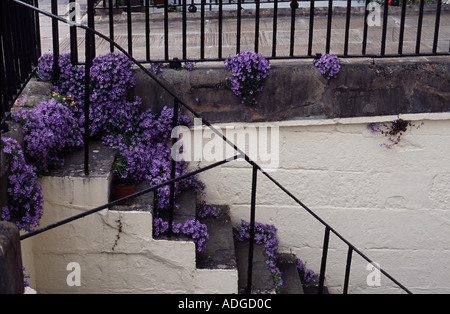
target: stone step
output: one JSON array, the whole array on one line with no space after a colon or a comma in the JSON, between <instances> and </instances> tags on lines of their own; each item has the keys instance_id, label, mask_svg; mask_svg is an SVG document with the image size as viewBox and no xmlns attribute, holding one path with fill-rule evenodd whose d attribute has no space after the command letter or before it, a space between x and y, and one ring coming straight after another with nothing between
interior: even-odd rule
<instances>
[{"instance_id":1,"label":"stone step","mask_svg":"<svg viewBox=\"0 0 450 314\"><path fill-rule=\"evenodd\" d=\"M253 263L253 269L251 293L260 294L271 294L275 293L273 277L269 270L267 269L264 245L254 244ZM247 285L248 263L248 256L249 242L247 241L239 242L241 241L235 241L235 248L238 271L238 283L239 293L244 293Z\"/></svg>"},{"instance_id":2,"label":"stone step","mask_svg":"<svg viewBox=\"0 0 450 314\"><path fill-rule=\"evenodd\" d=\"M237 267L231 221L229 214L229 206L216 206L218 213L217 217L209 216L198 220L202 223L207 225L209 237L206 243L206 247L204 251L197 253L197 268L202 269L236 269Z\"/></svg>"},{"instance_id":3,"label":"stone step","mask_svg":"<svg viewBox=\"0 0 450 314\"><path fill-rule=\"evenodd\" d=\"M131 204L136 205L147 205L152 207L153 209L154 201L154 192L149 192L147 193L134 198L130 201ZM149 180L145 180L136 184L135 191L135 193L151 187L150 182Z\"/></svg>"},{"instance_id":4,"label":"stone step","mask_svg":"<svg viewBox=\"0 0 450 314\"><path fill-rule=\"evenodd\" d=\"M283 253L278 256L277 265L281 273L281 276L283 281L283 285L282 294L304 294L303 288L295 262L295 257L291 254L287 254Z\"/></svg>"},{"instance_id":5,"label":"stone step","mask_svg":"<svg viewBox=\"0 0 450 314\"><path fill-rule=\"evenodd\" d=\"M174 209L173 222L176 224L184 224L188 220L196 218L196 192L192 190L185 190L178 194L175 199L175 203L179 205L178 209ZM165 234L157 236L156 239L191 241L193 239L181 233L179 234L174 234L170 237ZM161 217L166 223L169 219L169 210L153 210L154 218Z\"/></svg>"},{"instance_id":6,"label":"stone step","mask_svg":"<svg viewBox=\"0 0 450 314\"><path fill-rule=\"evenodd\" d=\"M179 205L179 209L174 209L174 213L173 220L176 223L183 223L187 220L192 219L196 217L196 192L192 190L185 190L178 194L175 198L175 203ZM168 221L169 215L169 210L159 210L159 213L157 213L164 221Z\"/></svg>"}]
</instances>

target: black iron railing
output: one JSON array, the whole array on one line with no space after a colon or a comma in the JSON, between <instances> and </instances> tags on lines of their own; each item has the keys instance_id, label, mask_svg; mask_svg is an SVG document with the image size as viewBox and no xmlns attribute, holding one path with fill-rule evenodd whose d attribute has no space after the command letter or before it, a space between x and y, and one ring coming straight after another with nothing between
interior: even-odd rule
<instances>
[{"instance_id":1,"label":"black iron railing","mask_svg":"<svg viewBox=\"0 0 450 314\"><path fill-rule=\"evenodd\" d=\"M1 82L0 117L2 126L11 107L33 74L34 68L37 64L37 60L41 53L40 51L39 16L35 12L16 4L9 0L0 1L1 22L0 57L1 76L0 78ZM33 5L37 5L37 0L26 0L25 2Z\"/></svg>"},{"instance_id":2,"label":"black iron railing","mask_svg":"<svg viewBox=\"0 0 450 314\"><path fill-rule=\"evenodd\" d=\"M163 183L153 186L129 196L111 202L28 233L21 236L22 240L90 215L136 197L153 191L166 185L171 185L169 226L172 226L174 197L174 183L178 181L205 171L210 170L224 164L240 158L244 159L252 168L250 219L251 226L248 259L247 293L251 292L252 283L254 231L256 207L256 197L258 173L262 174L324 226L325 230L319 281L319 293L323 293L327 259L329 237L331 233L336 236L348 246L348 254L343 293L347 293L348 289L352 257L352 253L355 252L369 263L372 261L297 198L280 183L267 173L254 161L206 120L202 119L203 124L214 132L236 151L236 155L228 159L222 160L197 170L175 177L174 166L172 161L171 178ZM86 31L85 41L86 45L86 84L90 83L89 66L92 62L93 56L93 39L94 35L104 39L127 56L162 88L174 98L174 112L178 112L178 108L182 106L196 117L201 118L199 114L181 100L146 68L115 42L106 36L85 25L74 25ZM68 23L65 19L39 9L28 3L17 0L12 0L7 3L14 3L35 12L51 17L54 21ZM376 264L373 266L407 293L411 293L408 289ZM86 87L85 110L86 117L85 124L86 130L85 134L89 134L89 121L88 117L89 107L89 89ZM85 173L89 176L89 171L88 138L85 140ZM88 14L88 21L92 22L94 9L93 2L89 1ZM179 123L175 114L172 127L176 127ZM54 63L58 63L58 56L54 55Z\"/></svg>"},{"instance_id":3,"label":"black iron railing","mask_svg":"<svg viewBox=\"0 0 450 314\"><path fill-rule=\"evenodd\" d=\"M235 33L234 52L238 53L244 45L242 41L243 32L253 32L253 40L251 45L245 44L246 49L261 52L268 58L307 58L323 52L329 53L333 45L333 53L339 56L352 57L394 57L410 55L423 55L450 54L447 46L438 48L439 41L445 43L449 38L439 38L440 20L442 12L442 0L437 0L436 4L424 6L424 1L414 6L408 6L406 1L392 1L396 6L380 5L372 0L346 0L346 7L340 7L339 15L345 15L343 31L345 39L337 46L333 40L333 19L336 9L333 0L232 0L176 0L173 4L163 0L158 6L155 1L143 0L139 6L131 5L132 1L127 0L125 5L119 7L126 11L127 39L127 51L134 56L133 29L132 8L141 7L144 17L140 23L145 23L145 43L138 43L145 46L145 56L140 56L139 62L167 62L175 57L182 61L213 61L224 60L224 32L225 22L235 24ZM159 7L163 18L159 20L163 25L163 38L164 44L163 53L156 55L151 54L152 46L150 40L152 32L150 25L154 14L153 7ZM181 50L170 45L170 36L180 30L169 28L169 21L173 21L170 11L178 11L181 15ZM435 22L431 47L425 50L422 42L423 20L425 14L433 16ZM265 18L272 19L271 41L269 49L261 50L260 20L263 13ZM188 40L193 34L188 31L188 23L194 18L200 21L200 26L195 32L200 34L199 52L189 53ZM217 24L216 31L207 35L216 37L217 49L213 56L206 56L206 20ZM315 23L319 11L326 16L325 45L317 52L316 44L321 46L322 38L314 37ZM387 33L389 17L394 14L400 20L399 26L395 26L398 34L398 43L392 44L387 51ZM109 15L109 37L114 41L114 10L118 7L113 0L103 0L103 5L99 5L97 10L106 10ZM276 49L280 46L278 39L280 35L280 20L288 18L289 30L289 47L281 52ZM418 21L408 28L408 34L415 33L415 49L405 51L405 24L407 17ZM351 22L361 24L362 37L356 47L349 48L350 38ZM308 20L309 25L307 37L296 32L296 20L305 13L309 15ZM374 14L378 14L379 27L371 27L366 21ZM254 25L244 30L242 25L244 18L254 20ZM295 48L300 42L308 46L306 50ZM71 50L76 50L76 39L72 39ZM246 5L248 10L243 16L241 8ZM379 36L379 39L374 39L371 35ZM115 48L111 45L111 52ZM377 10L372 11L375 5Z\"/></svg>"}]
</instances>

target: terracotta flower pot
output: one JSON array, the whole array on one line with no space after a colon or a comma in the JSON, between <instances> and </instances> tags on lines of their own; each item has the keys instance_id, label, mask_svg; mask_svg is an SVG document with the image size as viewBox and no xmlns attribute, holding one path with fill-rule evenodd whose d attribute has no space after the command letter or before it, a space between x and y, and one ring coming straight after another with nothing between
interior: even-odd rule
<instances>
[{"instance_id":1,"label":"terracotta flower pot","mask_svg":"<svg viewBox=\"0 0 450 314\"><path fill-rule=\"evenodd\" d=\"M136 186L134 182L124 181L118 181L114 186L114 194L115 200L120 199L124 197L128 196L134 193L135 189L135 185Z\"/></svg>"}]
</instances>

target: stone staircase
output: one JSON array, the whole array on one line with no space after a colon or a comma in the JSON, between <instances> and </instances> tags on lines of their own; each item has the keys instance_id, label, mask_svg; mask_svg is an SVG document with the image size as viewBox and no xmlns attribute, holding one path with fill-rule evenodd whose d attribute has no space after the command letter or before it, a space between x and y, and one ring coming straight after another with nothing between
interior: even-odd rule
<instances>
[{"instance_id":1,"label":"stone staircase","mask_svg":"<svg viewBox=\"0 0 450 314\"><path fill-rule=\"evenodd\" d=\"M45 234L35 241L33 250L40 252L34 258L39 261L45 259L44 265L37 268L41 271L46 264L51 268L63 268L69 255L74 261L84 257L87 253L86 262L101 270L103 282L93 280L85 285L89 285L88 290L81 290L88 293L101 291L106 292L136 293L133 286L135 280L140 277L126 259L122 260L125 256L135 256L140 273L146 273L148 268L162 267L167 272L178 272L177 278L182 282L172 290L184 293L244 293L247 284L248 242L235 241L233 237L233 227L228 206L216 205L217 215L198 219L208 227L209 238L206 242L206 247L202 252L198 252L192 239L184 235L162 236L152 236L152 222L155 216L154 196L151 192L135 198L123 204L117 205L82 220ZM83 150L73 152L66 156L64 167L52 171L48 177L44 177L42 183L47 206L44 210L48 220L44 224L58 219L67 218L70 214L95 207L94 196L101 194L110 194L112 177L110 173L114 159L112 150L97 142L90 144L91 155L90 160L92 177L86 178L83 172ZM317 293L317 280L308 286L302 282L296 267L295 258L292 254L281 254L276 264L281 271L284 284L282 294L300 294ZM276 294L273 276L266 267L265 246L254 244L254 250L252 294ZM174 214L174 222L179 223L197 217L196 209L197 196L195 192L188 190L180 193L175 199L179 207ZM123 290L104 290L112 280L124 283ZM37 289L38 293L67 292L64 285L56 288ZM148 281L149 288L136 290L141 293L161 291L153 287L156 282ZM149 251L158 262L157 267L147 263ZM135 187L137 192L150 186L148 182L142 182ZM170 291L177 279L170 278L164 291ZM153 270L148 273L161 273L159 281L166 277L164 271ZM69 197L59 190L70 189L71 195L66 202L63 198ZM93 265L104 258L108 261L108 265L99 264ZM158 216L167 221L167 213L161 212ZM54 246L61 253L61 257L55 257ZM94 190L92 184L103 186ZM186 259L177 265L176 259ZM58 276L64 277L66 273L62 272ZM96 242L95 238L100 238L101 242ZM46 277L41 274L37 277Z\"/></svg>"},{"instance_id":2,"label":"stone staircase","mask_svg":"<svg viewBox=\"0 0 450 314\"><path fill-rule=\"evenodd\" d=\"M235 241L233 237L232 224L229 211L229 207L225 205L215 205L217 212L217 217L211 216L199 219L201 223L206 224L208 229L209 237L206 243L206 249L201 252L196 252L196 267L199 269L222 269L237 270L238 274L238 293L245 293L247 282L248 254L248 241L244 242ZM283 282L282 294L317 294L318 290L318 278L314 277L308 284L302 280L296 265L296 259L294 255L289 253L281 253L277 261L277 266L280 270ZM272 275L266 265L265 246L254 243L253 277L252 293L261 294L272 294L276 293L274 280ZM197 195L192 191L183 191L177 196L176 201L179 205L179 209L174 212L174 223L182 223L185 221L196 217L196 203ZM176 235L171 240L186 240L186 236L182 235ZM131 202L131 206L142 202L142 196ZM152 202L153 194L150 194L144 202ZM136 188L138 190L148 187L148 184L142 184ZM160 213L160 216L167 221L167 213ZM167 239L167 236L160 236L155 239ZM324 293L328 293L328 289L324 286Z\"/></svg>"},{"instance_id":3,"label":"stone staircase","mask_svg":"<svg viewBox=\"0 0 450 314\"><path fill-rule=\"evenodd\" d=\"M33 250L41 251L34 259L43 261L41 267L37 265L37 271L46 267L50 261L43 257L54 253L48 246L50 242L61 251L61 259L49 267L64 269L67 255L81 255L88 251L95 261L95 251L99 249L100 256L107 255L112 251L116 254L139 254L147 250L171 250L178 248L184 256L189 248L170 245L166 246L164 241L194 242L185 236L179 235L170 239L165 236L153 237L156 242L162 241L161 245L144 244L146 236L140 233L151 233L153 229L151 223L155 215L153 193L147 193L128 202L111 208L97 217L85 217L86 221L92 218L97 222L90 227L88 222L78 231L78 225L71 228L72 234L64 235L64 228L56 236L50 234L33 241ZM113 151L98 142L92 142L90 146L90 177L85 177L83 172L84 156L83 150L75 151L65 156L65 166L52 171L49 176L42 179L43 188L46 205L44 221L44 225L105 203L114 197L111 187L112 181ZM247 283L248 251L248 242L241 242L233 240L232 223L228 206L216 205L218 216L198 219L208 227L209 238L204 251L191 253L195 259L195 276L190 268L185 271L197 278L192 285L203 286L186 292L206 291L211 293L244 293ZM296 267L295 258L292 254L280 254L277 265L281 272L283 283L282 294L300 294L317 293L317 278L309 284L302 282ZM252 293L275 293L273 277L266 267L265 246L254 244L254 252ZM175 199L180 208L174 213L174 222L182 223L197 216L196 209L197 195L192 191L184 191ZM26 92L31 95L30 101L38 103L47 97L50 87L49 83L33 80ZM104 243L97 243L91 248L82 248L92 242L88 233L96 229L101 229L99 235ZM165 253L155 253L162 264L173 264L172 256L165 262ZM235 282L235 289L231 283L222 292L220 287L224 278ZM67 287L61 286L37 292L61 292ZM144 181L137 185L136 192L149 187L149 183ZM104 291L103 283L88 291ZM167 213L159 213L160 217L167 221ZM124 287L124 291L133 291L131 287ZM63 279L66 274L63 270L60 275ZM141 241L141 245L132 242L137 240ZM147 289L142 292L158 290ZM129 246L123 249L125 242ZM174 291L181 291L179 286ZM191 245L193 251L196 245ZM113 269L110 274L115 275Z\"/></svg>"}]
</instances>

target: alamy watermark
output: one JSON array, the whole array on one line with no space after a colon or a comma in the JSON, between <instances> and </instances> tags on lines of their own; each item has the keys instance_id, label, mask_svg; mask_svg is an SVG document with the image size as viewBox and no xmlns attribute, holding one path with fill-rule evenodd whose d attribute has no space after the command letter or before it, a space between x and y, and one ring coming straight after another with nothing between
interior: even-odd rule
<instances>
[{"instance_id":1,"label":"alamy watermark","mask_svg":"<svg viewBox=\"0 0 450 314\"><path fill-rule=\"evenodd\" d=\"M70 2L67 6L68 15L67 17L67 21L70 26L80 25L81 21L81 8L79 3L75 2Z\"/></svg>"},{"instance_id":2,"label":"alamy watermark","mask_svg":"<svg viewBox=\"0 0 450 314\"><path fill-rule=\"evenodd\" d=\"M380 269L381 269L379 264L375 262L367 263L366 270L371 272L366 276L366 282L369 287L380 287L381 285L381 273Z\"/></svg>"},{"instance_id":3,"label":"alamy watermark","mask_svg":"<svg viewBox=\"0 0 450 314\"><path fill-rule=\"evenodd\" d=\"M240 154L233 146L228 143L219 135L209 128L203 128L202 119L196 118L194 121L194 128L190 129L185 126L177 126L172 131L172 138L177 139L172 148L172 158L177 161L198 162L204 161L209 162L217 162L226 159L231 159L235 156ZM233 126L227 126L221 129L216 129L230 142L235 145L240 149L253 161L259 164L264 171L272 171L278 169L279 165L279 155L280 145L279 130L278 126L260 126L248 125L243 127Z\"/></svg>"},{"instance_id":4,"label":"alamy watermark","mask_svg":"<svg viewBox=\"0 0 450 314\"><path fill-rule=\"evenodd\" d=\"M67 275L66 280L66 282L69 287L80 286L81 286L81 267L79 263L75 262L71 262L67 264L66 270L71 272Z\"/></svg>"},{"instance_id":5,"label":"alamy watermark","mask_svg":"<svg viewBox=\"0 0 450 314\"><path fill-rule=\"evenodd\" d=\"M376 1L372 1L367 4L366 10L369 11L367 15L366 22L368 26L381 26L381 4Z\"/></svg>"}]
</instances>

